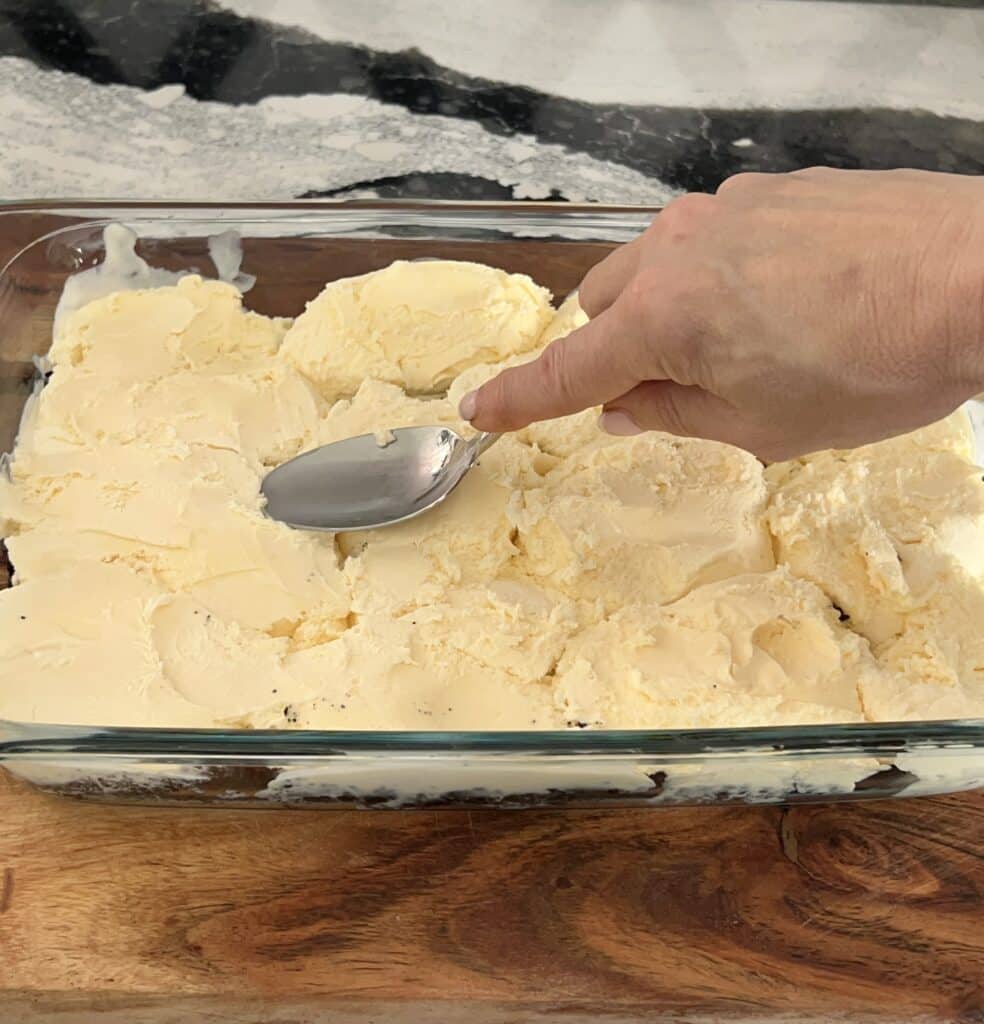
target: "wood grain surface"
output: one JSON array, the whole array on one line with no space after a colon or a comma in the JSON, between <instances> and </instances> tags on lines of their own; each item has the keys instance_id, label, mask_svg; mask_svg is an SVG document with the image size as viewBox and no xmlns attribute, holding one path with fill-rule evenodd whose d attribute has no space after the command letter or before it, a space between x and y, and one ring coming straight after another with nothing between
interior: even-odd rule
<instances>
[{"instance_id":1,"label":"wood grain surface","mask_svg":"<svg viewBox=\"0 0 984 1024\"><path fill-rule=\"evenodd\" d=\"M930 799L784 808L695 808L602 812L261 812L119 808L64 801L36 794L0 771L0 1021L237 1021L429 1021L456 1022L717 1020L978 1022L984 1020L984 792Z\"/></svg>"}]
</instances>

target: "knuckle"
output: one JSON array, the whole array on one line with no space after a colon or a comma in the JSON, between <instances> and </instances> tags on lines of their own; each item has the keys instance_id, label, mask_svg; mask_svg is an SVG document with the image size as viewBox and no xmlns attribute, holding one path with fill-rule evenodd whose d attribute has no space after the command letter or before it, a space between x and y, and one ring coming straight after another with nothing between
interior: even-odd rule
<instances>
[{"instance_id":1,"label":"knuckle","mask_svg":"<svg viewBox=\"0 0 984 1024\"><path fill-rule=\"evenodd\" d=\"M674 200L660 212L654 225L659 227L661 235L676 239L690 237L698 226L712 213L715 207L715 197L704 193L689 193Z\"/></svg>"},{"instance_id":2,"label":"knuckle","mask_svg":"<svg viewBox=\"0 0 984 1024\"><path fill-rule=\"evenodd\" d=\"M807 181L818 180L823 180L838 173L830 168L819 165L813 165L802 168L789 172L789 177Z\"/></svg>"},{"instance_id":3,"label":"knuckle","mask_svg":"<svg viewBox=\"0 0 984 1024\"><path fill-rule=\"evenodd\" d=\"M623 295L632 312L641 312L648 306L657 287L655 276L652 271L644 270L634 275L625 288Z\"/></svg>"},{"instance_id":4,"label":"knuckle","mask_svg":"<svg viewBox=\"0 0 984 1024\"><path fill-rule=\"evenodd\" d=\"M760 187L775 176L759 172L740 172L729 177L718 187L717 192L718 196L739 192L745 192Z\"/></svg>"},{"instance_id":5,"label":"knuckle","mask_svg":"<svg viewBox=\"0 0 984 1024\"><path fill-rule=\"evenodd\" d=\"M714 196L700 192L691 192L679 197L670 204L679 211L684 211L689 215L699 215L705 212L714 205Z\"/></svg>"}]
</instances>

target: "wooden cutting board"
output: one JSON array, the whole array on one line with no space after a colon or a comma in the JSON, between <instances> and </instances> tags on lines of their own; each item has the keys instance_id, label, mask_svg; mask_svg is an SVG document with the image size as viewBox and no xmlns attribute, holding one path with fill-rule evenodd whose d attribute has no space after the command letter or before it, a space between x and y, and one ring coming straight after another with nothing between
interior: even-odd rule
<instances>
[{"instance_id":1,"label":"wooden cutting board","mask_svg":"<svg viewBox=\"0 0 984 1024\"><path fill-rule=\"evenodd\" d=\"M984 792L929 799L787 808L730 807L593 812L281 812L121 808L69 802L36 794L0 771L0 1021L131 1024L364 1022L458 1024L614 1021L984 1021Z\"/></svg>"}]
</instances>

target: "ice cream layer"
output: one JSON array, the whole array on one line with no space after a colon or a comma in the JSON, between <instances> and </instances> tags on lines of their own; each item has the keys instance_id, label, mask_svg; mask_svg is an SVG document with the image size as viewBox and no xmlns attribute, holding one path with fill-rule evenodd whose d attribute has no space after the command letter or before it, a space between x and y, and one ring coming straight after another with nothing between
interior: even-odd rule
<instances>
[{"instance_id":1,"label":"ice cream layer","mask_svg":"<svg viewBox=\"0 0 984 1024\"><path fill-rule=\"evenodd\" d=\"M197 726L233 721L259 705L309 698L315 692L304 675L289 673L288 640L252 630L233 619L218 618L190 596L167 591L121 565L95 563L71 568L13 588L0 603L0 662L4 669L0 716L13 720L50 721L56 711L60 721L82 724Z\"/></svg>"},{"instance_id":2,"label":"ice cream layer","mask_svg":"<svg viewBox=\"0 0 984 1024\"><path fill-rule=\"evenodd\" d=\"M121 381L109 373L78 372L54 375L21 433L17 457L27 460L30 451L73 451L78 447L139 442L180 455L195 445L238 452L257 469L277 464L310 447L318 432L319 401L307 381L289 367L276 362L267 367L213 376L204 388L201 374L189 370L142 381Z\"/></svg>"},{"instance_id":3,"label":"ice cream layer","mask_svg":"<svg viewBox=\"0 0 984 1024\"><path fill-rule=\"evenodd\" d=\"M259 484L268 467L321 443L413 425L442 424L468 434L456 411L461 396L505 367L528 361L587 321L574 296L553 312L545 292L526 278L479 266L438 261L402 264L326 287L294 325L245 311L234 287L189 276L172 285L105 296L61 316L50 355L51 380L29 403L8 476L0 476L0 521L17 584L0 595L0 718L93 724L368 729L667 728L964 716L984 713L979 623L984 615L984 493L965 420L956 417L913 435L849 453L832 451L768 469L737 448L657 434L617 439L598 431L596 410L529 427L501 439L438 510L396 527L334 536L293 530L265 517Z\"/></svg>"},{"instance_id":4,"label":"ice cream layer","mask_svg":"<svg viewBox=\"0 0 984 1024\"><path fill-rule=\"evenodd\" d=\"M551 671L576 625L570 603L519 584L497 581L490 585L456 588L424 607L399 615L376 614L364 617L338 640L300 653L291 659L290 670L299 683L318 688L318 696L283 709L288 723L300 728L429 730L436 729L488 729L518 730L563 728L562 718L554 703ZM274 709L252 717L250 723L259 726L283 725Z\"/></svg>"},{"instance_id":5,"label":"ice cream layer","mask_svg":"<svg viewBox=\"0 0 984 1024\"><path fill-rule=\"evenodd\" d=\"M174 286L138 291L118 292L89 304L60 320L48 358L52 365L86 369L90 373L106 372L119 381L135 381L145 383L182 370L191 370L206 376L266 366L279 348L289 321L269 318L243 310L240 293L232 285L191 276L180 279Z\"/></svg>"},{"instance_id":6,"label":"ice cream layer","mask_svg":"<svg viewBox=\"0 0 984 1024\"><path fill-rule=\"evenodd\" d=\"M432 392L444 389L456 375L474 363L497 361L533 348L552 316L549 293L527 277L472 263L435 260L420 262L399 261L377 272L329 284L298 318L285 339L284 354L303 373L330 395L351 395L367 377L401 385L411 392Z\"/></svg>"},{"instance_id":7,"label":"ice cream layer","mask_svg":"<svg viewBox=\"0 0 984 1024\"><path fill-rule=\"evenodd\" d=\"M929 705L951 709L933 717L960 717L984 711L984 639L975 624L984 612L984 489L980 469L967 459L971 443L967 416L961 412L929 429L850 452L824 452L768 470L773 489L768 512L778 560L799 576L817 584L841 612L851 629L869 640L880 663L894 673L895 685L873 687L865 696L865 706L875 718L923 718ZM932 700L921 686L933 687Z\"/></svg>"},{"instance_id":8,"label":"ice cream layer","mask_svg":"<svg viewBox=\"0 0 984 1024\"><path fill-rule=\"evenodd\" d=\"M516 569L582 602L597 604L598 614L611 614L626 605L654 605L676 600L699 585L742 573L769 571L774 565L771 542L764 520L766 491L760 464L750 455L728 446L654 433L588 447L571 455L547 475L541 487L525 490L510 508L521 556Z\"/></svg>"},{"instance_id":9,"label":"ice cream layer","mask_svg":"<svg viewBox=\"0 0 984 1024\"><path fill-rule=\"evenodd\" d=\"M630 604L571 640L558 666L555 683L558 701L569 723L604 728L703 728L861 720L857 689L866 678L880 674L863 641L840 627L836 614L819 590L781 570L735 577L703 586L670 605Z\"/></svg>"},{"instance_id":10,"label":"ice cream layer","mask_svg":"<svg viewBox=\"0 0 984 1024\"><path fill-rule=\"evenodd\" d=\"M199 447L178 458L135 446L102 446L97 450L32 458L30 475L0 490L0 507L14 522L17 531L7 538L7 547L19 581L41 580L78 564L121 564L172 592L193 594L211 612L259 629L288 634L313 619L334 633L332 622L345 620L351 604L331 538L296 532L266 518L260 508L257 476L235 453Z\"/></svg>"}]
</instances>

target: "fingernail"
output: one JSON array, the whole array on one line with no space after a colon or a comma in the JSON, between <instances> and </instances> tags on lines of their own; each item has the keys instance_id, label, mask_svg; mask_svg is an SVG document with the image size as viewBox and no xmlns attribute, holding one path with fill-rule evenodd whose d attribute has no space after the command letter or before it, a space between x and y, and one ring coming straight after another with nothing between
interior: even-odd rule
<instances>
[{"instance_id":1,"label":"fingernail","mask_svg":"<svg viewBox=\"0 0 984 1024\"><path fill-rule=\"evenodd\" d=\"M477 407L477 391L471 391L462 398L459 404L458 411L462 419L470 422L475 415Z\"/></svg>"},{"instance_id":2,"label":"fingernail","mask_svg":"<svg viewBox=\"0 0 984 1024\"><path fill-rule=\"evenodd\" d=\"M599 419L599 428L610 435L619 436L632 436L640 434L644 431L636 422L631 415L623 410L609 410L602 413Z\"/></svg>"}]
</instances>

